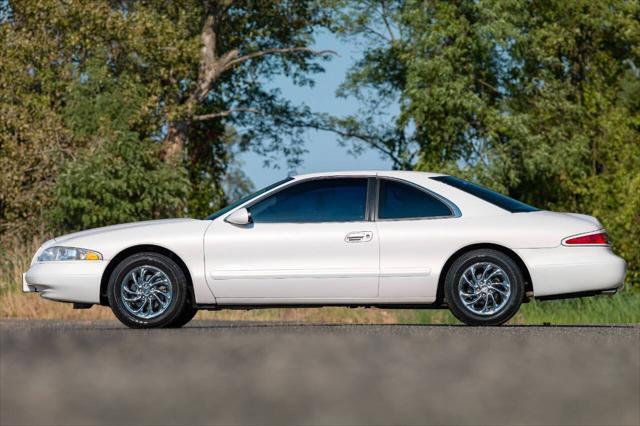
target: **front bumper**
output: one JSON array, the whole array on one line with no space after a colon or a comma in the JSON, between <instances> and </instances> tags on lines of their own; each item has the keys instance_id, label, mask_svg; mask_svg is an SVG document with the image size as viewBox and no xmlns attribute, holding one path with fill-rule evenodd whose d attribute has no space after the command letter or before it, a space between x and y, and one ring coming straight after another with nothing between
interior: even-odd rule
<instances>
[{"instance_id":1,"label":"front bumper","mask_svg":"<svg viewBox=\"0 0 640 426\"><path fill-rule=\"evenodd\" d=\"M39 292L43 298L59 301L100 304L100 284L103 273L108 263L107 261L63 261L61 262L50 262L34 263L23 276L22 288L24 292Z\"/></svg>"},{"instance_id":2,"label":"front bumper","mask_svg":"<svg viewBox=\"0 0 640 426\"><path fill-rule=\"evenodd\" d=\"M615 292L623 287L626 273L626 262L614 254L609 247L560 247L545 249L525 249L515 250L525 263L530 273L533 287L534 297L542 297L588 293Z\"/></svg>"}]
</instances>

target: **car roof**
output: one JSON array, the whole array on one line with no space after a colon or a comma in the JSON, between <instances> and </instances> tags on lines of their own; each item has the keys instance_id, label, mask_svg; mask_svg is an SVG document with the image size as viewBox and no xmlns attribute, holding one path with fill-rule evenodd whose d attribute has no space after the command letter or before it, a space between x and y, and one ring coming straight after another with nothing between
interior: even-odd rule
<instances>
[{"instance_id":1,"label":"car roof","mask_svg":"<svg viewBox=\"0 0 640 426\"><path fill-rule=\"evenodd\" d=\"M374 170L370 171L340 171L326 172L302 174L293 176L296 179L302 179L318 177L345 176L381 176L396 177L400 178L404 176L408 177L412 175L416 176L429 177L444 176L444 174L440 173L413 171L393 171Z\"/></svg>"}]
</instances>

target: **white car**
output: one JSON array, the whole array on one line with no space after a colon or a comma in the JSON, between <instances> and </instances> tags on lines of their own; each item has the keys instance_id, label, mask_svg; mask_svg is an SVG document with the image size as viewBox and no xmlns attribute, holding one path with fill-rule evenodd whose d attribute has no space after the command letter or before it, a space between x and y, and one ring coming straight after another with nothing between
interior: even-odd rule
<instances>
[{"instance_id":1,"label":"white car","mask_svg":"<svg viewBox=\"0 0 640 426\"><path fill-rule=\"evenodd\" d=\"M500 325L509 320L526 300L614 293L623 286L627 263L612 253L606 233L597 219L586 215L543 211L453 176L418 172L382 171L308 174L279 181L203 219L168 219L116 225L65 235L46 242L40 247L23 279L24 292L39 292L43 298L74 303L74 308L88 308L94 304L109 305L118 319L129 327L179 327L187 323L199 309L256 308L302 306L368 306L388 308L421 308L448 307L459 320L471 325Z\"/></svg>"}]
</instances>

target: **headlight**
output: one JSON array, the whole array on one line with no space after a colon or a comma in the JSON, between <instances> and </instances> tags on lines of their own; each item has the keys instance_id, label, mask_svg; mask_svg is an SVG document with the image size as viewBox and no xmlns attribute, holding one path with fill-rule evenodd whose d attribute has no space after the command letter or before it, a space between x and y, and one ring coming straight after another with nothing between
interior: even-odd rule
<instances>
[{"instance_id":1,"label":"headlight","mask_svg":"<svg viewBox=\"0 0 640 426\"><path fill-rule=\"evenodd\" d=\"M94 260L102 260L102 256L100 253L90 250L81 248L67 247L55 246L46 249L39 255L37 260L38 262L57 261L80 260L85 260L89 261Z\"/></svg>"}]
</instances>

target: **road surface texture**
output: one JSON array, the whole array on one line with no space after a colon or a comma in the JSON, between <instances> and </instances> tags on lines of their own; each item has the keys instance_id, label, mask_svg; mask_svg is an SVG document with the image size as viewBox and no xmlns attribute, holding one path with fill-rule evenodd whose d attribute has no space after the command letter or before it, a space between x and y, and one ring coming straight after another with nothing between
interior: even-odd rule
<instances>
[{"instance_id":1,"label":"road surface texture","mask_svg":"<svg viewBox=\"0 0 640 426\"><path fill-rule=\"evenodd\" d=\"M180 330L127 330L115 322L77 322L1 320L0 325L0 424L153 424L164 425L191 424L577 424L640 424L640 326L475 328L458 326L382 325L310 325L197 321Z\"/></svg>"}]
</instances>

